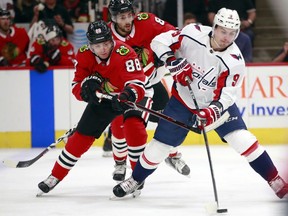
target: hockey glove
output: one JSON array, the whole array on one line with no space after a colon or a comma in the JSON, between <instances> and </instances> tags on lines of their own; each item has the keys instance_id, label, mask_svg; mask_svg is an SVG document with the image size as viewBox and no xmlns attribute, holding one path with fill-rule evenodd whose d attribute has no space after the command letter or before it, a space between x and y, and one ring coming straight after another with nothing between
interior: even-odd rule
<instances>
[{"instance_id":1,"label":"hockey glove","mask_svg":"<svg viewBox=\"0 0 288 216\"><path fill-rule=\"evenodd\" d=\"M200 112L196 113L197 117L198 127L202 130L204 126L207 126L213 123L218 120L221 116L221 112L222 108L220 108L217 106L212 104L207 108L202 109Z\"/></svg>"},{"instance_id":2,"label":"hockey glove","mask_svg":"<svg viewBox=\"0 0 288 216\"><path fill-rule=\"evenodd\" d=\"M184 86L187 86L186 77L188 76L192 82L193 79L192 74L192 68L185 58L180 58L176 59L172 57L167 59L167 68L170 72L173 77L174 81L178 82L179 83Z\"/></svg>"},{"instance_id":3,"label":"hockey glove","mask_svg":"<svg viewBox=\"0 0 288 216\"><path fill-rule=\"evenodd\" d=\"M6 61L6 57L5 59L2 55L0 58L0 66L9 66L9 64L7 60Z\"/></svg>"},{"instance_id":4,"label":"hockey glove","mask_svg":"<svg viewBox=\"0 0 288 216\"><path fill-rule=\"evenodd\" d=\"M127 104L125 102L129 101L134 103L137 99L137 92L132 88L128 86L124 88L122 92L121 91L117 98L115 97L113 97L112 102L112 108L116 111L120 111L118 112L124 111L130 108L131 107Z\"/></svg>"},{"instance_id":5,"label":"hockey glove","mask_svg":"<svg viewBox=\"0 0 288 216\"><path fill-rule=\"evenodd\" d=\"M103 78L98 76L92 75L87 77L82 81L81 86L81 91L80 93L82 100L88 103L93 103L97 105L101 104L100 103L100 99L96 96L96 90L102 91L102 89L101 87L103 82Z\"/></svg>"},{"instance_id":6,"label":"hockey glove","mask_svg":"<svg viewBox=\"0 0 288 216\"><path fill-rule=\"evenodd\" d=\"M42 58L39 56L36 55L32 57L30 61L30 65L34 66L34 67L38 72L43 73L47 70L47 66L44 62Z\"/></svg>"},{"instance_id":7,"label":"hockey glove","mask_svg":"<svg viewBox=\"0 0 288 216\"><path fill-rule=\"evenodd\" d=\"M48 49L47 56L49 58L49 62L51 65L55 65L58 64L61 59L61 53L59 49L54 49L52 50L53 49L49 50Z\"/></svg>"}]
</instances>

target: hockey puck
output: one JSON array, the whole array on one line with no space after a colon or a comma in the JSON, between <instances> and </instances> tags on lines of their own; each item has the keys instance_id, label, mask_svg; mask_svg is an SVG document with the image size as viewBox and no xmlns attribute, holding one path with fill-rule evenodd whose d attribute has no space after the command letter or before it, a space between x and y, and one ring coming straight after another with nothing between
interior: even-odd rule
<instances>
[{"instance_id":1,"label":"hockey puck","mask_svg":"<svg viewBox=\"0 0 288 216\"><path fill-rule=\"evenodd\" d=\"M227 213L228 211L228 209L217 209L217 213Z\"/></svg>"}]
</instances>

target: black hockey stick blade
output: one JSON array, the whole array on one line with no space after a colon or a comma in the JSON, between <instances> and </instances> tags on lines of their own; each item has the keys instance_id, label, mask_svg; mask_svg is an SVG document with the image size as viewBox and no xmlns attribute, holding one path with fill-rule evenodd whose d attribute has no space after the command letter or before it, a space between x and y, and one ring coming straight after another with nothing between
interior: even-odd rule
<instances>
[{"instance_id":1,"label":"black hockey stick blade","mask_svg":"<svg viewBox=\"0 0 288 216\"><path fill-rule=\"evenodd\" d=\"M23 168L28 167L35 163L37 161L43 156L50 150L56 147L56 145L62 141L64 139L68 137L73 134L73 133L76 129L76 124L74 127L65 132L65 134L60 137L56 140L56 142L51 144L47 147L39 154L35 157L29 160L17 161L9 160L9 159L2 161L3 164L8 167L13 168Z\"/></svg>"},{"instance_id":2,"label":"black hockey stick blade","mask_svg":"<svg viewBox=\"0 0 288 216\"><path fill-rule=\"evenodd\" d=\"M228 211L228 209L217 209L217 213L227 213Z\"/></svg>"},{"instance_id":3,"label":"black hockey stick blade","mask_svg":"<svg viewBox=\"0 0 288 216\"><path fill-rule=\"evenodd\" d=\"M7 159L7 160L2 161L3 164L8 167L13 168L23 168L28 167L35 163L37 161L51 149L56 147L54 146L56 145L51 146L51 145L45 149L38 155L32 159L24 161L15 161Z\"/></svg>"}]
</instances>

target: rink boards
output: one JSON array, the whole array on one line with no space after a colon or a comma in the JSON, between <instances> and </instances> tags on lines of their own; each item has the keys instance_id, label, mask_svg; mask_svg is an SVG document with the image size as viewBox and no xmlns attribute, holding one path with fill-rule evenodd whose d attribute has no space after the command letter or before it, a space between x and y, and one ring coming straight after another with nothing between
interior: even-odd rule
<instances>
[{"instance_id":1,"label":"rink boards","mask_svg":"<svg viewBox=\"0 0 288 216\"><path fill-rule=\"evenodd\" d=\"M74 68L66 69L55 68L41 74L33 70L26 69L12 70L0 70L0 97L1 101L0 124L0 147L5 148L18 148L45 147L52 143L68 129L77 123L85 107L86 103L77 101L71 93L71 81L74 75ZM288 66L284 65L254 65L256 64L247 67L247 75L239 92L238 106L249 129L257 136L261 143L270 144L281 144L288 143ZM183 144L196 144L203 143L203 138L199 135L190 133ZM214 132L209 132L208 137L210 144L221 144L221 141ZM147 128L149 135L149 141L153 136L156 124L149 124ZM170 88L172 81L171 76L165 76L164 83ZM103 136L95 142L95 145L102 145L103 141Z\"/></svg>"}]
</instances>

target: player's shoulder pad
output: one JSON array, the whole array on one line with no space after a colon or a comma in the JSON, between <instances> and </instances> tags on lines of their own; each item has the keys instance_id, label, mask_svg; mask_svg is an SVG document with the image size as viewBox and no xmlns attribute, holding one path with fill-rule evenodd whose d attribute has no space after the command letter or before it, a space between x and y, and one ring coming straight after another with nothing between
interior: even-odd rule
<instances>
[{"instance_id":1,"label":"player's shoulder pad","mask_svg":"<svg viewBox=\"0 0 288 216\"><path fill-rule=\"evenodd\" d=\"M227 50L226 59L233 60L234 63L237 64L245 64L245 61L243 56L240 50L236 44L235 45L235 41Z\"/></svg>"},{"instance_id":2,"label":"player's shoulder pad","mask_svg":"<svg viewBox=\"0 0 288 216\"><path fill-rule=\"evenodd\" d=\"M245 67L245 61L242 55L240 50L239 49L236 44L233 43L232 45L227 48L224 52L220 52L217 56L222 59L222 63L226 65L229 65L229 68L241 67Z\"/></svg>"},{"instance_id":3,"label":"player's shoulder pad","mask_svg":"<svg viewBox=\"0 0 288 216\"><path fill-rule=\"evenodd\" d=\"M207 33L207 34L213 29L209 26L204 26L200 24L190 24L186 26L182 29L181 33L182 35L186 35L195 36L200 34Z\"/></svg>"},{"instance_id":4,"label":"player's shoulder pad","mask_svg":"<svg viewBox=\"0 0 288 216\"><path fill-rule=\"evenodd\" d=\"M87 44L83 45L83 46L79 48L79 52L82 53L89 50L89 48Z\"/></svg>"}]
</instances>

